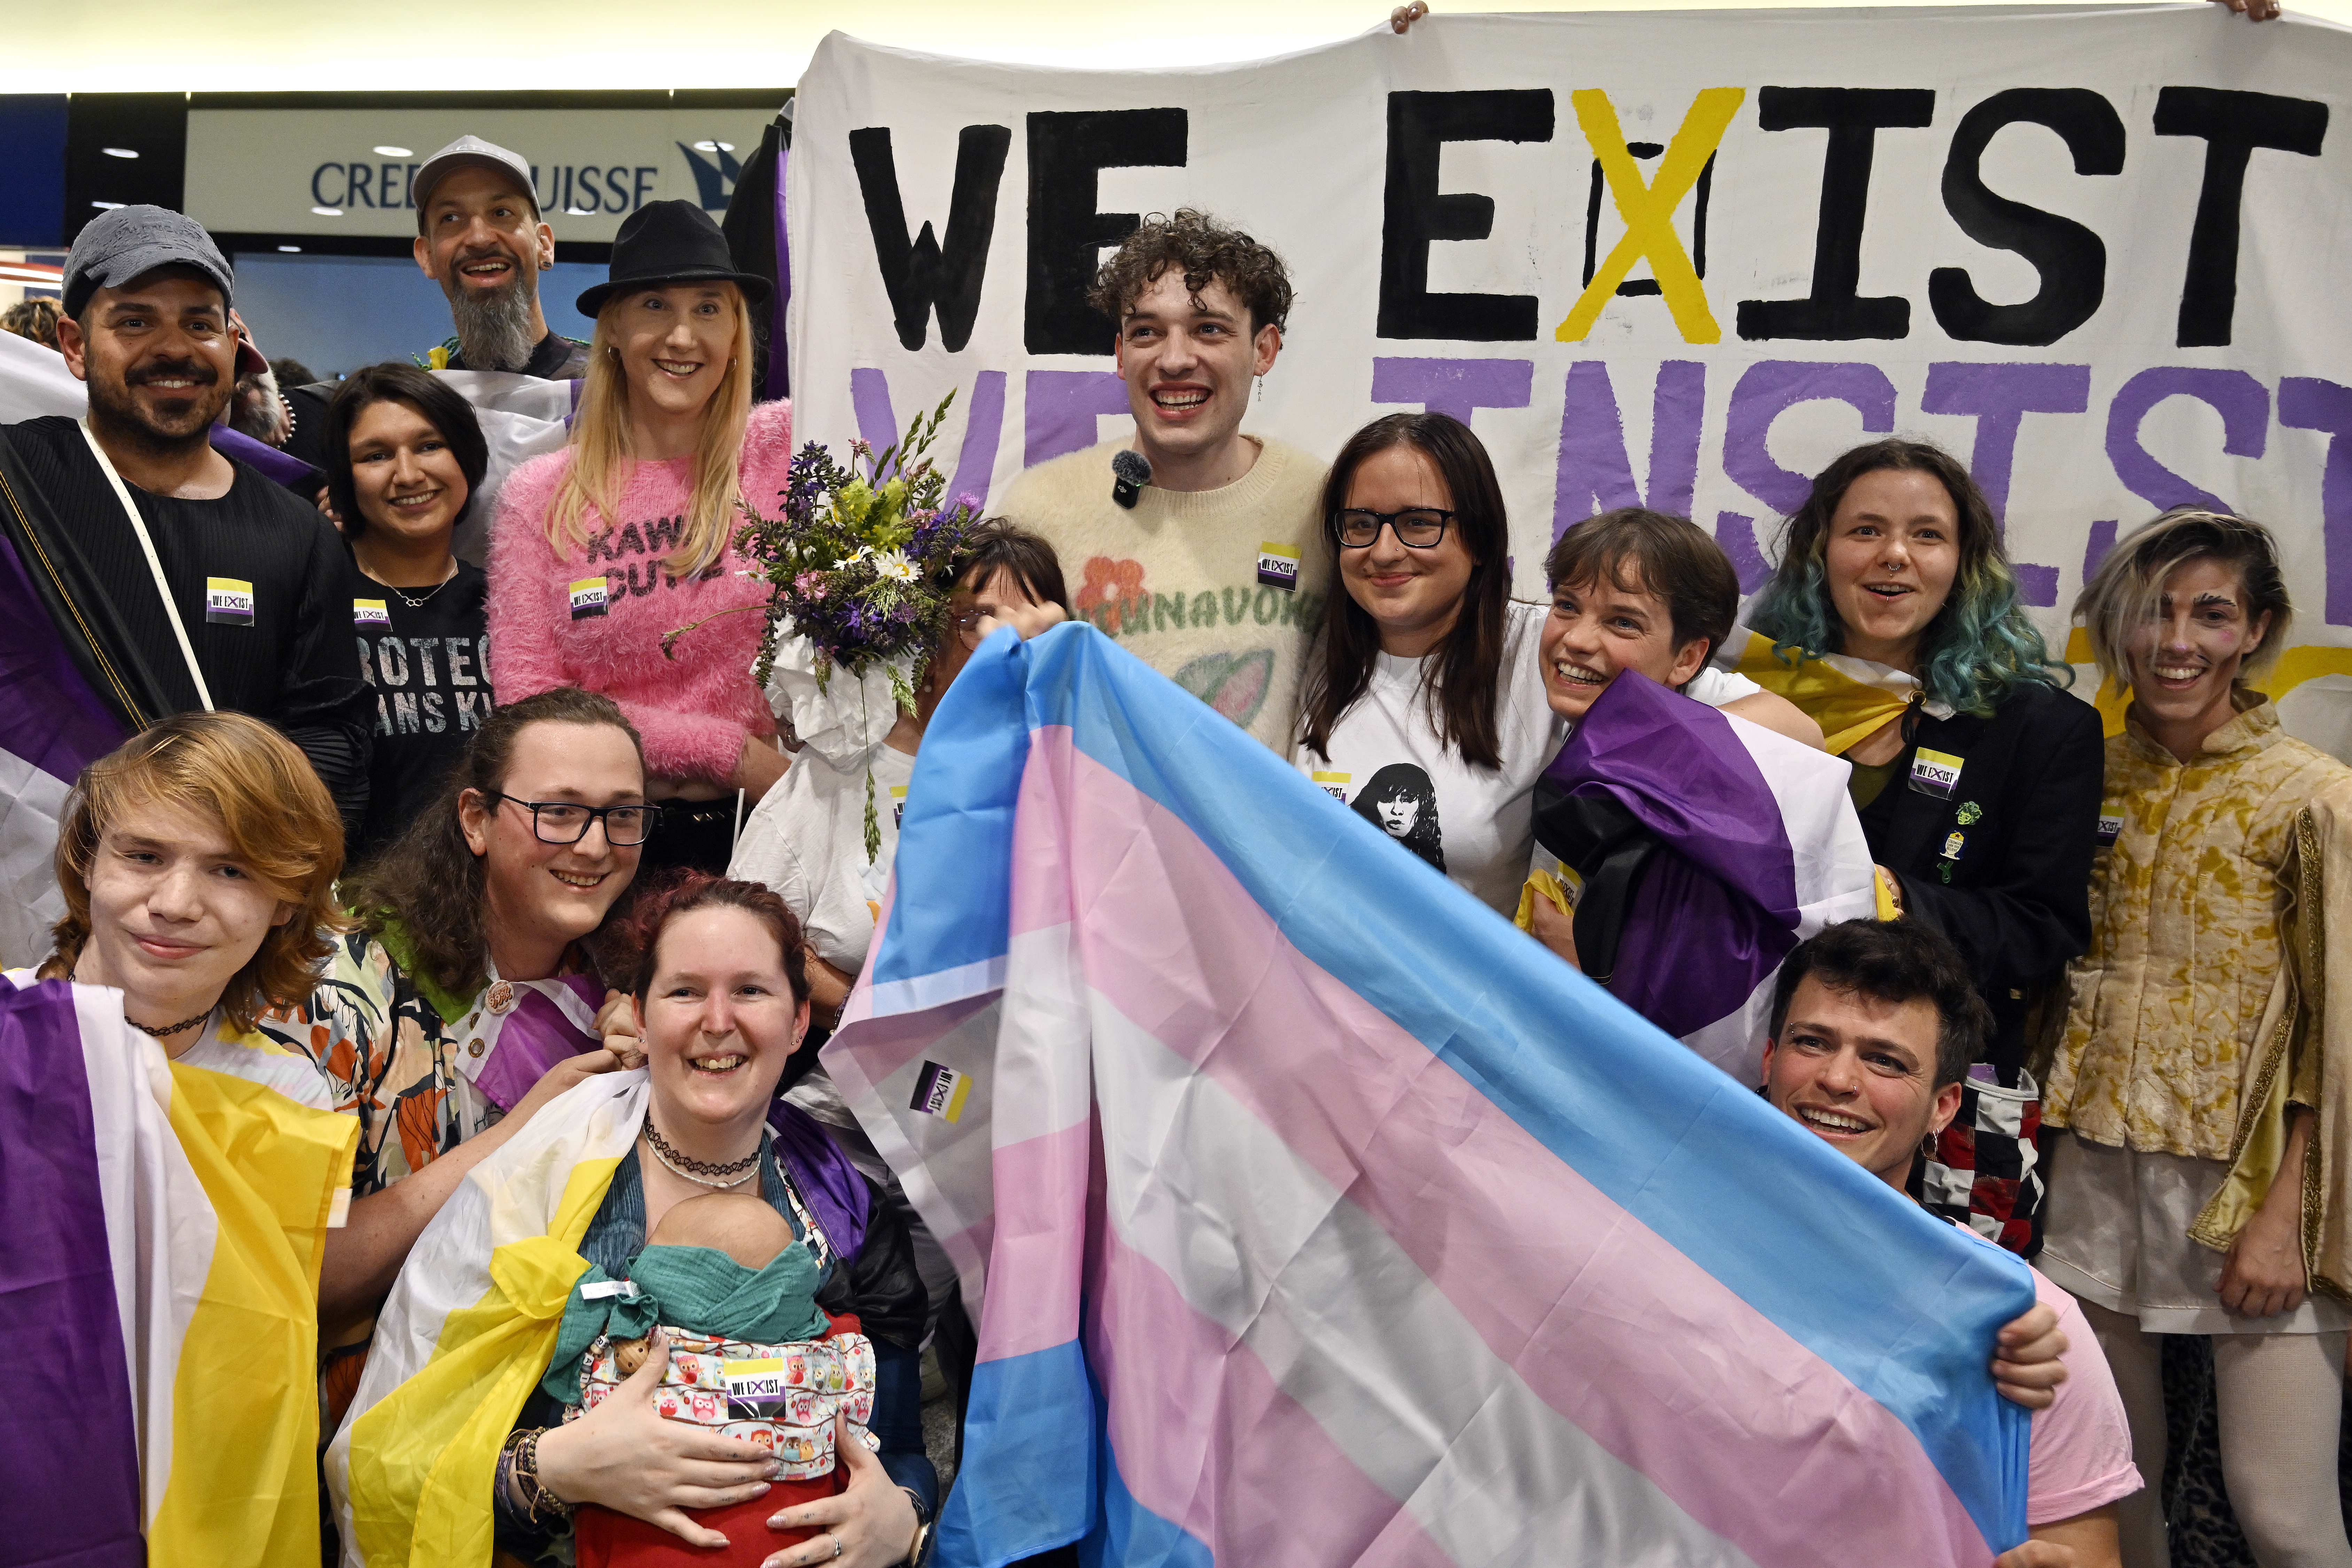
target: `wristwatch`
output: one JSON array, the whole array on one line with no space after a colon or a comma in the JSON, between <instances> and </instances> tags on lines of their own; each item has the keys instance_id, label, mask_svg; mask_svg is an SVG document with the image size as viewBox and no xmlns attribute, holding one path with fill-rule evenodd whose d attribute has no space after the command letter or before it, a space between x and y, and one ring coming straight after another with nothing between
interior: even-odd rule
<instances>
[{"instance_id":1,"label":"wristwatch","mask_svg":"<svg viewBox=\"0 0 2352 1568\"><path fill-rule=\"evenodd\" d=\"M934 1530L929 1512L921 1498L911 1488L900 1487L901 1490L908 1498L917 1515L918 1524L902 1562L909 1568L920 1568L932 1543Z\"/></svg>"}]
</instances>

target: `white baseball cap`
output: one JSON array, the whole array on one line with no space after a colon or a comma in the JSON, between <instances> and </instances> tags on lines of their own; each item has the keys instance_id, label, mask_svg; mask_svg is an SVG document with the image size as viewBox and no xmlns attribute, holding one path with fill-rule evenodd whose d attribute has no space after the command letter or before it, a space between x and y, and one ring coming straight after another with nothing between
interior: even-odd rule
<instances>
[{"instance_id":1,"label":"white baseball cap","mask_svg":"<svg viewBox=\"0 0 2352 1568\"><path fill-rule=\"evenodd\" d=\"M541 216L530 164L520 154L472 135L463 135L437 152L419 166L410 186L421 233L425 225L425 211L434 188L443 177L467 164L486 165L513 175L531 205L534 218Z\"/></svg>"}]
</instances>

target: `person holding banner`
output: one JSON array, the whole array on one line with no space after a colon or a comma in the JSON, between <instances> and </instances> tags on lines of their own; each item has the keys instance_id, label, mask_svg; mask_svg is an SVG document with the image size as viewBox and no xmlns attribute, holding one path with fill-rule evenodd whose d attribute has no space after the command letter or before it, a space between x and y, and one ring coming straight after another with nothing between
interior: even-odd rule
<instances>
[{"instance_id":1,"label":"person holding banner","mask_svg":"<svg viewBox=\"0 0 2352 1568\"><path fill-rule=\"evenodd\" d=\"M2090 937L2088 890L2103 770L2100 720L2092 706L2067 697L2073 672L2051 656L2024 610L1990 506L1963 465L1933 444L1891 437L1845 452L1814 479L1809 499L1787 521L1780 566L1749 607L1750 637L1730 651L1740 672L1789 698L1821 723L1830 750L1853 764L1850 788L1885 890L1897 912L1933 924L1961 950L1995 1017L1984 1068L1965 1086L1970 1110L1935 1180L1950 1189L1972 1189L1976 1213L2015 1247L2031 1246L2042 1193L2031 1135L2037 1090L2026 1068L2028 1017Z\"/></svg>"},{"instance_id":2,"label":"person holding banner","mask_svg":"<svg viewBox=\"0 0 2352 1568\"><path fill-rule=\"evenodd\" d=\"M488 464L488 447L471 404L430 374L396 362L362 368L342 383L327 412L326 469L328 487L360 580L353 587L352 614L362 674L374 688L377 710L367 821L350 858L356 865L383 847L439 796L443 781L462 761L468 739L495 706L487 660L486 574L452 553L453 533L472 510Z\"/></svg>"},{"instance_id":3,"label":"person holding banner","mask_svg":"<svg viewBox=\"0 0 2352 1568\"><path fill-rule=\"evenodd\" d=\"M1828 926L1790 952L1775 983L1763 1088L1771 1104L1896 1191L1906 1190L1922 1147L1949 1124L1960 1106L1962 1080L1982 1047L1990 1016L1953 944L1920 922L1857 921ZM2027 1504L2030 1542L1999 1557L1994 1568L2117 1568L2117 1512L2126 1499L2147 1496L2116 1381L2074 1300L2036 1269L2037 1313L2053 1314L2063 1374L2033 1408ZM2021 1320L2003 1329L1993 1369L1999 1382L2014 1356L2045 1321ZM2161 1448L2154 1460L2139 1450L2149 1473L2161 1475Z\"/></svg>"},{"instance_id":4,"label":"person holding banner","mask_svg":"<svg viewBox=\"0 0 2352 1568\"><path fill-rule=\"evenodd\" d=\"M2168 1436L2160 1335L2210 1335L2221 1479L2259 1568L2352 1564L2335 1479L2352 1258L2343 1173L2352 1151L2344 1115L2352 1047L2328 991L2332 915L2351 869L2343 836L2352 805L2352 768L2281 732L2274 705L2250 685L2287 641L2294 613L2270 532L2255 522L2196 506L2171 510L2116 542L2076 602L2103 675L2129 692L2125 732L2105 742L2106 791L2089 950L2069 968L2069 1000L2046 1079L2045 1121L2053 1128L2043 1269L2079 1298L2120 1377L2139 1454L2153 1471L2163 1467ZM2127 1558L2136 1568L2165 1562L2165 1520L2152 1498L2126 1515Z\"/></svg>"},{"instance_id":5,"label":"person holding banner","mask_svg":"<svg viewBox=\"0 0 2352 1568\"><path fill-rule=\"evenodd\" d=\"M920 1437L919 1351L926 1299L903 1229L877 1193L811 1121L774 1100L777 1080L809 1022L800 925L768 889L689 872L638 909L627 934L635 966L632 994L647 1065L568 1094L478 1173L423 1236L385 1312L404 1331L372 1358L352 1413L329 1452L328 1476L355 1563L405 1563L428 1542L464 1539L535 1558L571 1531L572 1510L588 1503L650 1527L614 1537L646 1553L667 1532L729 1563L831 1563L870 1568L917 1559L938 1488ZM816 1304L836 1318L853 1313L874 1346L876 1389L869 1426L880 1442L879 1463L848 1448L846 1490L777 1511L770 1483L781 1468L771 1452L657 1412L655 1394L673 1360L667 1336L655 1336L632 1376L573 1420L543 1388L573 1284L592 1264L617 1282L676 1205L720 1190L754 1192L788 1223L820 1270ZM529 1260L529 1289L494 1286ZM448 1353L456 1335L498 1353ZM845 1420L833 1432L839 1448L856 1443Z\"/></svg>"},{"instance_id":6,"label":"person holding banner","mask_svg":"<svg viewBox=\"0 0 2352 1568\"><path fill-rule=\"evenodd\" d=\"M1003 498L1005 516L1047 539L1076 582L1076 612L1280 752L1293 746L1300 681L1324 610L1328 548L1319 501L1324 465L1297 447L1241 431L1254 381L1270 372L1281 347L1293 293L1282 258L1250 236L1195 210L1148 217L1104 263L1087 301L1115 322L1117 365L1137 427L1132 444L1113 441L1048 461L1017 478Z\"/></svg>"},{"instance_id":7,"label":"person holding banner","mask_svg":"<svg viewBox=\"0 0 2352 1568\"><path fill-rule=\"evenodd\" d=\"M751 676L761 641L766 593L732 543L740 503L770 504L785 484L792 452L789 403L754 404L750 309L772 289L770 280L736 271L718 226L691 202L649 202L624 220L614 246L609 280L581 294L578 308L596 320L595 342L568 447L522 464L502 486L489 560L488 631L503 694L514 698L571 685L613 697L642 734L663 830L648 852L653 863L722 870L730 858L743 796L754 805L785 771L772 711Z\"/></svg>"}]
</instances>

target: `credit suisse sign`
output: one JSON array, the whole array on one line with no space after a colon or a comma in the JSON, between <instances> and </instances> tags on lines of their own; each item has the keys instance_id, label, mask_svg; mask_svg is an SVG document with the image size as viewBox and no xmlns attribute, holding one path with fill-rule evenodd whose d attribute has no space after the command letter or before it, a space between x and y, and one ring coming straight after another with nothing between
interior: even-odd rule
<instances>
[{"instance_id":1,"label":"credit suisse sign","mask_svg":"<svg viewBox=\"0 0 2352 1568\"><path fill-rule=\"evenodd\" d=\"M216 233L407 237L417 233L412 186L416 169L439 148L468 132L521 154L531 164L542 216L562 241L610 242L622 218L649 200L690 199L718 216L728 204L742 163L756 150L773 109L682 107L593 110L364 109L192 109L188 115L184 210Z\"/></svg>"}]
</instances>

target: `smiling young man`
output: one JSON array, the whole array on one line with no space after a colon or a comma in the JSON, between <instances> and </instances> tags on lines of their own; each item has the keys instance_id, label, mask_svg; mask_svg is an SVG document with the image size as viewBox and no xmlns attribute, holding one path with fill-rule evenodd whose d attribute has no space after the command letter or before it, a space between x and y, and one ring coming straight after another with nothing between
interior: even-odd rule
<instances>
[{"instance_id":1,"label":"smiling young man","mask_svg":"<svg viewBox=\"0 0 2352 1568\"><path fill-rule=\"evenodd\" d=\"M1287 445L1241 431L1255 381L1274 366L1293 295L1280 258L1248 236L1190 209L1146 221L1104 265L1088 300L1117 322L1116 361L1138 428L1131 441L1112 441L1047 462L1022 475L1003 496L1003 513L1052 542L1073 585L1076 612L1127 644L1140 658L1286 755L1293 742L1301 675L1323 612L1330 548L1318 504L1327 465ZM1125 452L1148 463L1148 483L1126 483L1113 464Z\"/></svg>"},{"instance_id":2,"label":"smiling young man","mask_svg":"<svg viewBox=\"0 0 2352 1568\"><path fill-rule=\"evenodd\" d=\"M68 370L89 386L87 420L49 416L0 431L0 521L68 655L124 728L135 731L173 712L210 709L243 712L278 727L308 756L351 826L365 813L372 706L349 632L348 559L332 528L292 494L208 444L234 390L237 359L229 267L201 226L178 212L132 205L100 214L78 236L64 269L60 346Z\"/></svg>"},{"instance_id":3,"label":"smiling young man","mask_svg":"<svg viewBox=\"0 0 2352 1568\"><path fill-rule=\"evenodd\" d=\"M1771 1037L1764 1058L1764 1091L1773 1105L1892 1187L1903 1190L1923 1143L1949 1123L1960 1105L1963 1079L1991 1026L1991 1017L1952 943L1918 921L1853 921L1827 927L1790 953L1776 982ZM2105 1359L2073 1299L2036 1271L2037 1311L2003 1328L1992 1370L2006 1394L2027 1342L2045 1338L2054 1321L2063 1375L2033 1416L2028 1485L2029 1542L1999 1558L1996 1568L2118 1568L2116 1504L2141 1489L2122 1403Z\"/></svg>"}]
</instances>

